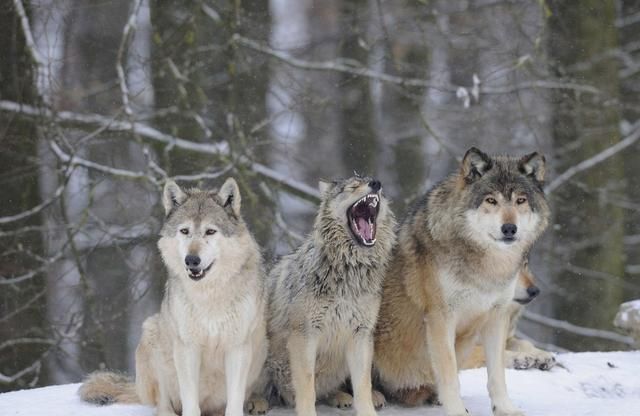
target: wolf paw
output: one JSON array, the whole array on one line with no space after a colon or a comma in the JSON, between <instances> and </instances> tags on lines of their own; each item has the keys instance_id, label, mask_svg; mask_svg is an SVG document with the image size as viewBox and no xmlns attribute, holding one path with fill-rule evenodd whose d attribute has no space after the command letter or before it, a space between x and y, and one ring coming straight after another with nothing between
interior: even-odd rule
<instances>
[{"instance_id":1,"label":"wolf paw","mask_svg":"<svg viewBox=\"0 0 640 416\"><path fill-rule=\"evenodd\" d=\"M555 366L556 362L554 355L551 353L543 351L537 351L535 352L516 352L509 354L508 358L507 367L517 369L525 369L536 368L542 370L548 370Z\"/></svg>"},{"instance_id":2,"label":"wolf paw","mask_svg":"<svg viewBox=\"0 0 640 416\"><path fill-rule=\"evenodd\" d=\"M493 408L493 412L494 416L525 416L525 414L519 410L515 408L512 407L508 408L497 408L495 405Z\"/></svg>"},{"instance_id":3,"label":"wolf paw","mask_svg":"<svg viewBox=\"0 0 640 416\"><path fill-rule=\"evenodd\" d=\"M375 409L379 409L385 406L386 404L386 399L384 395L379 391L374 389L373 391L372 389L372 398L373 404Z\"/></svg>"},{"instance_id":4,"label":"wolf paw","mask_svg":"<svg viewBox=\"0 0 640 416\"><path fill-rule=\"evenodd\" d=\"M252 398L247 401L245 407L247 412L252 415L257 415L266 414L269 409L269 404L267 400L263 398Z\"/></svg>"},{"instance_id":5,"label":"wolf paw","mask_svg":"<svg viewBox=\"0 0 640 416\"><path fill-rule=\"evenodd\" d=\"M341 409L347 409L352 407L353 403L353 399L352 395L342 391L338 391L332 396L328 400L329 405Z\"/></svg>"}]
</instances>

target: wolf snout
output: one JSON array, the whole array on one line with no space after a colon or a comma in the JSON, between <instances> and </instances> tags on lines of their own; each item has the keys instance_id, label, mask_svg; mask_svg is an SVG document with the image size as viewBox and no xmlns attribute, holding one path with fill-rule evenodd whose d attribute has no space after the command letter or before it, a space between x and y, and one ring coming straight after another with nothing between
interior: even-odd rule
<instances>
[{"instance_id":1,"label":"wolf snout","mask_svg":"<svg viewBox=\"0 0 640 416\"><path fill-rule=\"evenodd\" d=\"M187 255L185 258L185 263L186 267L190 269L194 269L198 268L201 262L201 260L199 256L193 255Z\"/></svg>"},{"instance_id":2,"label":"wolf snout","mask_svg":"<svg viewBox=\"0 0 640 416\"><path fill-rule=\"evenodd\" d=\"M375 179L369 182L369 186L372 190L373 192L377 192L381 189L382 185L380 181Z\"/></svg>"},{"instance_id":3,"label":"wolf snout","mask_svg":"<svg viewBox=\"0 0 640 416\"><path fill-rule=\"evenodd\" d=\"M540 291L540 289L536 286L531 286L527 288L527 293L530 299L532 300L539 295Z\"/></svg>"},{"instance_id":4,"label":"wolf snout","mask_svg":"<svg viewBox=\"0 0 640 416\"><path fill-rule=\"evenodd\" d=\"M503 235L505 239L509 240L511 239L515 239L515 237L517 230L517 226L511 223L507 223L502 225L501 230Z\"/></svg>"}]
</instances>

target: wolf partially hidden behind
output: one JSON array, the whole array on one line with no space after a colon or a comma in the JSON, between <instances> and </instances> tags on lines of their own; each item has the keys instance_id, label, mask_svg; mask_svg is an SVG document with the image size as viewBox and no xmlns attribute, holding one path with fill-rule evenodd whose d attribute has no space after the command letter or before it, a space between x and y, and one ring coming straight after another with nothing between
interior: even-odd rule
<instances>
[{"instance_id":1,"label":"wolf partially hidden behind","mask_svg":"<svg viewBox=\"0 0 640 416\"><path fill-rule=\"evenodd\" d=\"M332 395L340 395L340 401L348 400L345 393L337 391L350 375L353 387L353 405L358 416L372 416L376 414L372 400L371 373L371 362L373 354L373 335L381 297L381 290L384 273L395 239L394 229L395 221L387 200L381 192L381 183L374 179L355 176L345 180L320 183L322 201L311 234L294 253L282 258L269 275L270 299L268 332L270 343L270 350L265 369L280 398L289 406L295 405L297 416L316 416L316 399L332 399Z\"/></svg>"},{"instance_id":2,"label":"wolf partially hidden behind","mask_svg":"<svg viewBox=\"0 0 640 416\"><path fill-rule=\"evenodd\" d=\"M513 299L506 312L509 316L509 327L505 347L505 367L522 370L534 368L542 370L548 370L555 366L556 360L553 353L536 348L530 341L519 338L515 335L517 323L523 312L525 306L539 295L540 290L535 284L535 278L528 265L527 258L518 272L517 282ZM479 368L486 365L485 355L482 346L476 345L462 365L461 369Z\"/></svg>"},{"instance_id":3,"label":"wolf partially hidden behind","mask_svg":"<svg viewBox=\"0 0 640 416\"><path fill-rule=\"evenodd\" d=\"M165 185L163 200L166 216L158 245L169 275L160 312L144 321L142 336L136 352L136 372L135 383L120 375L106 372L92 373L80 388L79 393L84 400L100 404L113 402L146 404L156 406L158 416L217 414L223 411L226 416L242 416L246 391L250 391L259 375L267 354L266 323L265 312L267 299L260 250L240 215L241 198L236 181L229 177L218 192L196 189L182 189L171 180Z\"/></svg>"},{"instance_id":4,"label":"wolf partially hidden behind","mask_svg":"<svg viewBox=\"0 0 640 416\"><path fill-rule=\"evenodd\" d=\"M507 394L504 370L504 355L509 315L506 311L514 297L517 273L532 245L548 224L549 209L543 193L545 162L543 155L533 153L520 158L504 156L491 157L473 147L464 156L459 170L429 192L416 204L399 229L397 249L387 272L376 333L374 367L386 395L399 400L436 391L447 416L468 415L460 395L458 368L479 336L486 354L489 392L495 416L514 416L523 414L512 404Z\"/></svg>"}]
</instances>

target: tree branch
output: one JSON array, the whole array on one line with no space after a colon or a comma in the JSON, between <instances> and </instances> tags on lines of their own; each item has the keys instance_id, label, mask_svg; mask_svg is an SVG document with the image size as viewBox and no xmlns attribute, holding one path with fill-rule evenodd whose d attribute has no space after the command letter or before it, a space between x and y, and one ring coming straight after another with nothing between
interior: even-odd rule
<instances>
[{"instance_id":1,"label":"tree branch","mask_svg":"<svg viewBox=\"0 0 640 416\"><path fill-rule=\"evenodd\" d=\"M61 125L75 127L83 129L100 127L113 132L124 132L133 131L142 138L172 146L184 150L213 155L221 158L231 156L230 148L227 142L212 143L199 143L167 134L140 122L120 121L112 117L108 117L97 114L82 114L66 111L54 113L49 110L10 101L0 101L0 111L10 112L28 118L44 117ZM311 201L318 202L320 197L319 191L312 187L274 170L260 163L254 162L245 156L239 156L234 160L239 164L244 166L264 178L281 186L289 192Z\"/></svg>"},{"instance_id":2,"label":"tree branch","mask_svg":"<svg viewBox=\"0 0 640 416\"><path fill-rule=\"evenodd\" d=\"M339 59L332 61L323 61L319 62L307 61L294 57L285 52L279 51L235 33L232 40L241 46L272 57L290 66L301 69L308 70L341 72L356 76L369 78L374 80L406 87L430 88L455 94L461 86L434 83L426 79L407 78L374 71L351 59ZM550 80L536 80L503 87L480 86L479 94L503 94L512 93L520 90L540 88L545 89L568 89L583 93L600 94L599 90L593 86L580 84L568 81Z\"/></svg>"},{"instance_id":3,"label":"tree branch","mask_svg":"<svg viewBox=\"0 0 640 416\"><path fill-rule=\"evenodd\" d=\"M631 346L636 345L632 337L621 335L611 331L602 330L584 327L573 324L566 321L559 320L543 316L527 310L525 310L523 317L533 322L554 328L561 329L581 336L597 338L608 340Z\"/></svg>"},{"instance_id":4,"label":"tree branch","mask_svg":"<svg viewBox=\"0 0 640 416\"><path fill-rule=\"evenodd\" d=\"M577 174L593 167L604 161L637 142L640 138L640 123L636 123L635 127L627 137L614 145L607 148L590 158L585 160L570 168L556 178L544 188L547 193L551 193L570 179Z\"/></svg>"}]
</instances>

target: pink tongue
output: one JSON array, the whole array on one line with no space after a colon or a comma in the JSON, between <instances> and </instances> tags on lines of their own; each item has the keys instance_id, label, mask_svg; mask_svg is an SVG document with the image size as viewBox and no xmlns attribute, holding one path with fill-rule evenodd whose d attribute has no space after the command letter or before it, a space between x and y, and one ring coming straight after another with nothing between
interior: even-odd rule
<instances>
[{"instance_id":1,"label":"pink tongue","mask_svg":"<svg viewBox=\"0 0 640 416\"><path fill-rule=\"evenodd\" d=\"M357 221L358 227L362 237L366 240L369 241L373 240L373 228L366 219L365 219L361 217L357 219Z\"/></svg>"}]
</instances>

